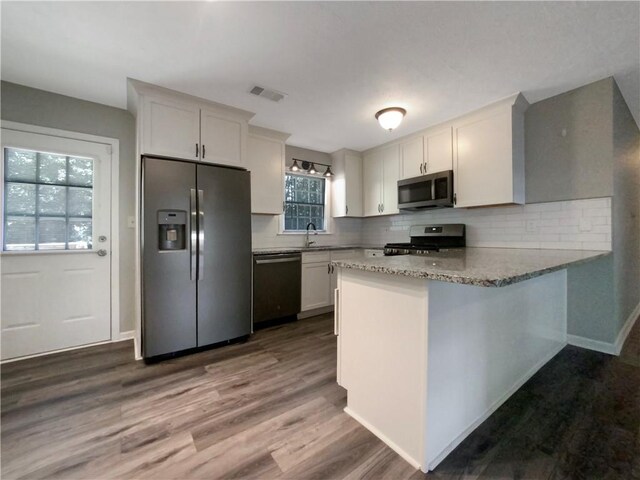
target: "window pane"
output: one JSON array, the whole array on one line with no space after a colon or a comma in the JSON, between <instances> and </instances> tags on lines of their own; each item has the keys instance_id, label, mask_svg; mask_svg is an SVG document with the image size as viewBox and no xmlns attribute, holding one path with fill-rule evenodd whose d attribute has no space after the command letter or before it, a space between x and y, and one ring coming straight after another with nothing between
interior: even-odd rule
<instances>
[{"instance_id":1,"label":"window pane","mask_svg":"<svg viewBox=\"0 0 640 480\"><path fill-rule=\"evenodd\" d=\"M43 217L39 219L39 231L38 248L41 250L65 249L66 235L66 218L59 218Z\"/></svg>"},{"instance_id":2,"label":"window pane","mask_svg":"<svg viewBox=\"0 0 640 480\"><path fill-rule=\"evenodd\" d=\"M92 245L92 220L84 218L69 218L69 249L90 249Z\"/></svg>"},{"instance_id":3,"label":"window pane","mask_svg":"<svg viewBox=\"0 0 640 480\"><path fill-rule=\"evenodd\" d=\"M85 186L92 186L93 182L93 159L70 157L69 162L68 181L70 185Z\"/></svg>"},{"instance_id":4,"label":"window pane","mask_svg":"<svg viewBox=\"0 0 640 480\"><path fill-rule=\"evenodd\" d=\"M8 181L15 180L34 182L36 175L36 152L25 150L12 149L9 148L5 149L6 165L5 179Z\"/></svg>"},{"instance_id":5,"label":"window pane","mask_svg":"<svg viewBox=\"0 0 640 480\"><path fill-rule=\"evenodd\" d=\"M5 246L6 250L35 250L35 217L17 217L7 216L5 226Z\"/></svg>"},{"instance_id":6,"label":"window pane","mask_svg":"<svg viewBox=\"0 0 640 480\"><path fill-rule=\"evenodd\" d=\"M66 187L41 185L39 187L39 214L48 215L65 215L66 207Z\"/></svg>"},{"instance_id":7,"label":"window pane","mask_svg":"<svg viewBox=\"0 0 640 480\"><path fill-rule=\"evenodd\" d=\"M60 155L45 153L39 153L39 176L38 181L44 183L66 183L66 157Z\"/></svg>"},{"instance_id":8,"label":"window pane","mask_svg":"<svg viewBox=\"0 0 640 480\"><path fill-rule=\"evenodd\" d=\"M36 185L30 184L8 183L6 185L6 203L5 207L7 215L18 214L35 214Z\"/></svg>"},{"instance_id":9,"label":"window pane","mask_svg":"<svg viewBox=\"0 0 640 480\"><path fill-rule=\"evenodd\" d=\"M68 192L69 199L68 200L68 215L73 216L92 216L92 190L89 188L81 188L69 187Z\"/></svg>"}]
</instances>

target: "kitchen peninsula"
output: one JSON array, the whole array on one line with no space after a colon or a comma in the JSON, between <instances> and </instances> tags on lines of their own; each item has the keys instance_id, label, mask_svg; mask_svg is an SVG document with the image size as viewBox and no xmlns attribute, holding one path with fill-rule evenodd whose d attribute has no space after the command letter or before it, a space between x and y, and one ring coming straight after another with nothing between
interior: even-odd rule
<instances>
[{"instance_id":1,"label":"kitchen peninsula","mask_svg":"<svg viewBox=\"0 0 640 480\"><path fill-rule=\"evenodd\" d=\"M434 468L470 433L566 344L567 300L567 267L610 254L604 251L588 251L482 248L467 248L420 255L373 257L359 255L333 262L339 271L336 295L335 332L338 337L338 381L348 392L346 412L374 433L410 463L425 472Z\"/></svg>"}]
</instances>

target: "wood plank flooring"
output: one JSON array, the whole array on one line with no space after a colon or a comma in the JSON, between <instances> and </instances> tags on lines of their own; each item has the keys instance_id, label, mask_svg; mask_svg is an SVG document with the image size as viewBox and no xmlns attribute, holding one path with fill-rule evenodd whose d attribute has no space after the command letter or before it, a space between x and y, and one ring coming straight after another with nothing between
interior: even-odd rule
<instances>
[{"instance_id":1,"label":"wood plank flooring","mask_svg":"<svg viewBox=\"0 0 640 480\"><path fill-rule=\"evenodd\" d=\"M640 322L636 325L621 356L617 358L568 346L472 434L433 472L425 477L343 412L347 393L335 383L336 344L330 314L258 331L247 342L147 366L132 359L132 342L121 342L2 365L1 470L2 479L27 478L95 479L124 478L183 479L251 478L262 479L511 479L640 479Z\"/></svg>"}]
</instances>

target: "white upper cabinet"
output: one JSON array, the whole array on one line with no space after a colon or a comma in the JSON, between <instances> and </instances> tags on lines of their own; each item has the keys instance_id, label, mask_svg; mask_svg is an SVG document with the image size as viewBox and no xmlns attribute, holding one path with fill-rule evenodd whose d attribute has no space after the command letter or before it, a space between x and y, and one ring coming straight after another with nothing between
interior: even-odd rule
<instances>
[{"instance_id":1,"label":"white upper cabinet","mask_svg":"<svg viewBox=\"0 0 640 480\"><path fill-rule=\"evenodd\" d=\"M364 216L374 216L398 213L397 194L397 185L400 175L400 149L398 144L386 146L367 152L363 160L363 192Z\"/></svg>"},{"instance_id":2,"label":"white upper cabinet","mask_svg":"<svg viewBox=\"0 0 640 480\"><path fill-rule=\"evenodd\" d=\"M231 117L211 108L200 108L200 126L201 158L203 162L241 167L245 167L245 149L248 124L245 120Z\"/></svg>"},{"instance_id":3,"label":"white upper cabinet","mask_svg":"<svg viewBox=\"0 0 640 480\"><path fill-rule=\"evenodd\" d=\"M522 95L518 94L463 117L453 122L454 147L454 187L456 207L469 207L518 203L523 204L525 199L524 192L525 185L524 176L524 113L528 104Z\"/></svg>"},{"instance_id":4,"label":"white upper cabinet","mask_svg":"<svg viewBox=\"0 0 640 480\"><path fill-rule=\"evenodd\" d=\"M246 167L246 149L248 122L253 115L252 113L138 81L129 79L128 87L128 109L136 116L138 135L138 152L142 155L156 155L165 157L200 161L237 167Z\"/></svg>"},{"instance_id":5,"label":"white upper cabinet","mask_svg":"<svg viewBox=\"0 0 640 480\"><path fill-rule=\"evenodd\" d=\"M147 96L143 101L142 143L143 147L142 153L176 158L191 159L195 160L199 158L200 128L200 110L197 105L168 98Z\"/></svg>"},{"instance_id":6,"label":"white upper cabinet","mask_svg":"<svg viewBox=\"0 0 640 480\"><path fill-rule=\"evenodd\" d=\"M362 159L359 153L343 149L332 154L332 170L334 175L331 179L331 198L332 202L331 213L333 217L359 217L363 216L363 201L362 184L363 174Z\"/></svg>"},{"instance_id":7,"label":"white upper cabinet","mask_svg":"<svg viewBox=\"0 0 640 480\"><path fill-rule=\"evenodd\" d=\"M423 173L427 174L450 170L453 170L453 152L452 129L450 125L443 128L437 128L427 131L424 136L424 164Z\"/></svg>"},{"instance_id":8,"label":"white upper cabinet","mask_svg":"<svg viewBox=\"0 0 640 480\"><path fill-rule=\"evenodd\" d=\"M424 146L425 142L422 135L403 142L400 145L401 167L401 179L416 177L424 174Z\"/></svg>"},{"instance_id":9,"label":"white upper cabinet","mask_svg":"<svg viewBox=\"0 0 640 480\"><path fill-rule=\"evenodd\" d=\"M250 125L247 144L247 167L251 172L251 212L258 214L279 214L283 213L284 197L285 153L285 141L290 135Z\"/></svg>"}]
</instances>

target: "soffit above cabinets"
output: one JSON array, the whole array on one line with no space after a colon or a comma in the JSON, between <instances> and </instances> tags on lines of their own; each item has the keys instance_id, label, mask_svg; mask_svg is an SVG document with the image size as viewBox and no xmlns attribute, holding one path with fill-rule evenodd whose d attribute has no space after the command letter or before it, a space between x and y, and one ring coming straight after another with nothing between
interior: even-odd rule
<instances>
[{"instance_id":1,"label":"soffit above cabinets","mask_svg":"<svg viewBox=\"0 0 640 480\"><path fill-rule=\"evenodd\" d=\"M2 80L122 108L126 106L126 80L127 76L255 113L252 124L292 133L289 144L326 152L347 148L361 151L468 112L520 90L531 103L614 74L637 122L640 118L639 8L635 2L211 2L1 2ZM408 113L400 127L390 133L381 129L373 117L376 110L393 105L404 107ZM273 103L248 93L256 83L289 94L281 102Z\"/></svg>"}]
</instances>

